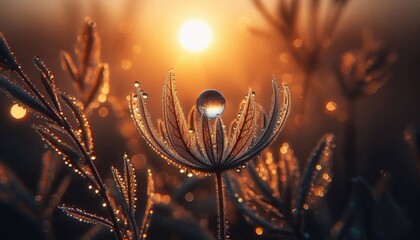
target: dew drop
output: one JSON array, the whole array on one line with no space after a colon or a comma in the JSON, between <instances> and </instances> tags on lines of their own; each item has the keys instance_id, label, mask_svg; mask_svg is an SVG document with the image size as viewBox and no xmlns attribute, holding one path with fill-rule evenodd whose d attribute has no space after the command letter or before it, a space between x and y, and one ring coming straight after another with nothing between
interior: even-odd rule
<instances>
[{"instance_id":1,"label":"dew drop","mask_svg":"<svg viewBox=\"0 0 420 240\"><path fill-rule=\"evenodd\" d=\"M210 89L201 93L197 99L197 103L196 103L198 111L202 114L204 114L209 118L215 118L223 113L226 104L224 96L219 92L219 91Z\"/></svg>"},{"instance_id":2,"label":"dew drop","mask_svg":"<svg viewBox=\"0 0 420 240\"><path fill-rule=\"evenodd\" d=\"M140 86L140 85L139 81L135 81L134 84L134 85L136 88Z\"/></svg>"}]
</instances>

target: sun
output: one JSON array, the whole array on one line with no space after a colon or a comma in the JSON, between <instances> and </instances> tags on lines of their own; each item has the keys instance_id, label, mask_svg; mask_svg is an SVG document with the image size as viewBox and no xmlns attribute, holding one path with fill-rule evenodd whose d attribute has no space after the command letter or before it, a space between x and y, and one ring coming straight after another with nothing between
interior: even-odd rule
<instances>
[{"instance_id":1,"label":"sun","mask_svg":"<svg viewBox=\"0 0 420 240\"><path fill-rule=\"evenodd\" d=\"M182 46L187 50L191 52L201 52L209 47L212 39L212 32L209 26L205 22L195 19L184 22L180 29L179 34L179 40Z\"/></svg>"}]
</instances>

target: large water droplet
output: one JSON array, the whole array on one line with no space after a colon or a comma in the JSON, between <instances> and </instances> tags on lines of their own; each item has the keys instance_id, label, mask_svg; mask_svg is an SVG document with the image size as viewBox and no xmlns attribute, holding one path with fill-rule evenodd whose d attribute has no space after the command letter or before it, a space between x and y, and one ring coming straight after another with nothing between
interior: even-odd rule
<instances>
[{"instance_id":1,"label":"large water droplet","mask_svg":"<svg viewBox=\"0 0 420 240\"><path fill-rule=\"evenodd\" d=\"M225 99L221 93L219 91L210 89L211 90L206 90L200 94L198 98L197 99L197 107L198 111L202 114L204 114L209 118L215 118L223 113L226 104Z\"/></svg>"}]
</instances>

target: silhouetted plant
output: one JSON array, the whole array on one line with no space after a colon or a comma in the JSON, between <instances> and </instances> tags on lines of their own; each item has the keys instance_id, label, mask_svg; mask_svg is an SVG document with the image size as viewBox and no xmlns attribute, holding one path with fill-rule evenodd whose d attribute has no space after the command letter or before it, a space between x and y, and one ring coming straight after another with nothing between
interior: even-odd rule
<instances>
[{"instance_id":1,"label":"silhouetted plant","mask_svg":"<svg viewBox=\"0 0 420 240\"><path fill-rule=\"evenodd\" d=\"M220 116L224 110L226 100L217 90L207 90L200 94L197 100L197 105L192 108L187 122L176 94L175 83L175 77L171 69L166 78L163 89L163 119L158 121L159 133L153 124L146 106L147 93L139 87L139 82L134 83L138 93L130 95L130 107L132 116L142 136L153 150L169 162L179 167L181 172L186 172L189 177L199 173L215 175L218 211L218 239L227 239L225 200L223 182L223 173L228 170L244 166L248 161L258 154L277 136L285 122L290 106L290 99L288 89L285 85L280 87L275 79L273 79L273 94L269 116L267 117L263 111L257 111L257 105L255 101L255 95L250 90L242 104L236 120L231 124L229 139ZM264 115L262 127L257 124L258 114ZM210 119L216 119L213 124Z\"/></svg>"},{"instance_id":2,"label":"silhouetted plant","mask_svg":"<svg viewBox=\"0 0 420 240\"><path fill-rule=\"evenodd\" d=\"M364 31L362 35L362 45L359 49L345 52L342 56L339 65L335 66L336 77L342 93L346 100L347 108L347 119L345 125L345 151L347 180L356 175L357 160L356 153L356 134L357 106L357 102L360 98L373 94L385 85L391 74L390 69L391 64L396 61L396 55L386 50L379 41L373 38L372 33L368 31Z\"/></svg>"},{"instance_id":3,"label":"silhouetted plant","mask_svg":"<svg viewBox=\"0 0 420 240\"><path fill-rule=\"evenodd\" d=\"M408 236L412 236L413 227L406 213L394 199L389 188L391 178L384 170L381 177L374 186L370 186L364 179L360 177L352 179L353 188L347 208L339 220L334 225L331 230L329 239L333 240L344 239L395 239L407 239Z\"/></svg>"},{"instance_id":4,"label":"silhouetted plant","mask_svg":"<svg viewBox=\"0 0 420 240\"><path fill-rule=\"evenodd\" d=\"M151 212L151 199L147 202L146 210L139 230L134 217L135 211L136 191L134 170L129 159L125 155L124 168L125 166L124 176L120 176L119 172L113 169L117 187L123 197L122 208L116 203L114 197L103 182L94 162L96 158L90 126L84 113L81 104L74 98L61 91L56 85L53 73L47 67L38 57L33 60L40 75L47 97L41 94L19 65L4 37L0 33L0 51L1 67L17 74L24 83L23 87L11 80L3 74L0 75L0 88L4 91L13 99L31 110L35 115L44 119L44 123L33 126L43 140L62 156L66 164L87 180L93 190L100 195L103 201L103 205L108 211L109 219L97 216L77 208L61 207L70 215L84 221L102 224L114 231L117 239L145 239L149 216ZM149 195L153 194L151 178L149 176Z\"/></svg>"},{"instance_id":5,"label":"silhouetted plant","mask_svg":"<svg viewBox=\"0 0 420 240\"><path fill-rule=\"evenodd\" d=\"M344 9L349 0L313 0L309 1L293 0L278 0L276 10L273 14L261 0L252 0L254 5L264 18L266 22L272 26L280 35L284 40L285 46L297 65L303 72L304 76L303 81L303 103L299 113L304 114L308 90L312 76L320 61L322 53L330 44L331 39ZM251 32L257 33L261 31L251 27Z\"/></svg>"},{"instance_id":6,"label":"silhouetted plant","mask_svg":"<svg viewBox=\"0 0 420 240\"><path fill-rule=\"evenodd\" d=\"M404 139L408 145L413 159L415 162L415 166L418 183L420 183L420 138L419 140L420 134L418 130L418 129L413 126L409 126L404 132Z\"/></svg>"},{"instance_id":7,"label":"silhouetted plant","mask_svg":"<svg viewBox=\"0 0 420 240\"><path fill-rule=\"evenodd\" d=\"M299 239L306 239L304 229L304 214L308 209L312 209L326 193L332 180L331 166L332 156L334 145L333 135L327 134L320 142L313 152L308 161L306 168L302 171L299 166L299 162L288 143L283 143L279 152L279 159L275 160L272 152L267 151L264 157L259 157L256 162L249 162L248 171L241 171L241 174L232 174L226 179L230 195L234 198L234 202L243 215L251 222L268 230L273 234L290 235L297 237Z\"/></svg>"}]
</instances>

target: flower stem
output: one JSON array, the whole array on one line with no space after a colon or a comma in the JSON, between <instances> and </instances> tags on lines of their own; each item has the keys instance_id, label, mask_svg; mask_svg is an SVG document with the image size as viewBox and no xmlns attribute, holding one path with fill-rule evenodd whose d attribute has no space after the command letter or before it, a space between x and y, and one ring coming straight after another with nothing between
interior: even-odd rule
<instances>
[{"instance_id":1,"label":"flower stem","mask_svg":"<svg viewBox=\"0 0 420 240\"><path fill-rule=\"evenodd\" d=\"M348 111L348 118L345 124L345 138L346 142L345 147L345 154L346 160L345 164L347 177L346 182L357 175L357 164L356 147L356 117L357 119L356 110L356 98L350 98L347 103Z\"/></svg>"},{"instance_id":2,"label":"flower stem","mask_svg":"<svg viewBox=\"0 0 420 240\"><path fill-rule=\"evenodd\" d=\"M223 182L222 172L216 172L215 178L216 184L217 207L218 214L217 233L217 239L220 240L225 240L227 236L226 232L227 224L225 216L226 218L226 211L224 202L225 200L225 196Z\"/></svg>"}]
</instances>

